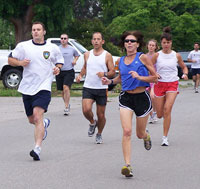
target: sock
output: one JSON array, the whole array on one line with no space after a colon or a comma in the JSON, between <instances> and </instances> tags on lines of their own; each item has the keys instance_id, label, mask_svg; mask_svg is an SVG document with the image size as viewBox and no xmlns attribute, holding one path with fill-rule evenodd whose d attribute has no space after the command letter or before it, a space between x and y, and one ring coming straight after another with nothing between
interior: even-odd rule
<instances>
[{"instance_id":1,"label":"sock","mask_svg":"<svg viewBox=\"0 0 200 189\"><path fill-rule=\"evenodd\" d=\"M41 147L37 145L36 145L34 149L34 153L35 152L38 154L40 154L41 150Z\"/></svg>"}]
</instances>

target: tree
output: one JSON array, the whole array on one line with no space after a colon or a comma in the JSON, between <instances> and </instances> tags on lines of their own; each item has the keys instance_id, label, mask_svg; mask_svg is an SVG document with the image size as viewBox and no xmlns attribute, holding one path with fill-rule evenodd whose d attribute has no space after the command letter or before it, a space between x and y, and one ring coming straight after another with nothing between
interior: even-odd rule
<instances>
[{"instance_id":1,"label":"tree","mask_svg":"<svg viewBox=\"0 0 200 189\"><path fill-rule=\"evenodd\" d=\"M73 9L74 17L77 19L82 19L80 20L87 19L91 19L96 18L102 16L100 15L102 11L101 2L98 0L74 0L73 5Z\"/></svg>"},{"instance_id":2,"label":"tree","mask_svg":"<svg viewBox=\"0 0 200 189\"><path fill-rule=\"evenodd\" d=\"M12 49L13 45L15 41L14 34L14 29L11 24L7 21L0 18L0 27L1 25L0 30L0 49Z\"/></svg>"},{"instance_id":3,"label":"tree","mask_svg":"<svg viewBox=\"0 0 200 189\"><path fill-rule=\"evenodd\" d=\"M110 41L110 33L106 32L106 29L103 23L100 19L96 18L92 19L79 19L73 20L75 21L71 23L70 28L68 35L72 38L73 38L77 39L80 43L88 49L88 50L93 48L92 44L91 43L92 34L95 32L99 31L100 32L104 35L105 40L104 49L108 50L111 54L115 55L119 55L120 53L120 49L112 43Z\"/></svg>"},{"instance_id":4,"label":"tree","mask_svg":"<svg viewBox=\"0 0 200 189\"><path fill-rule=\"evenodd\" d=\"M72 15L72 0L19 0L15 1L11 0L2 0L1 4L0 5L0 13L2 16L2 18L7 20L13 24L15 29L15 35L16 43L17 43L24 40L30 39L31 35L30 36L32 22L38 20L44 22L46 26L47 26L50 33L51 34L52 34L57 31L63 30L67 28L67 21L71 19Z\"/></svg>"}]
</instances>

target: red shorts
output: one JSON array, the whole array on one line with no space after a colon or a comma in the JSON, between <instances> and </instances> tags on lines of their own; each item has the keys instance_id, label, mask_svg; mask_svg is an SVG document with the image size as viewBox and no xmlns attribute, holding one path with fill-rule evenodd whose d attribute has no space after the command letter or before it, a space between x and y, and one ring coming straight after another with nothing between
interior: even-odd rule
<instances>
[{"instance_id":1,"label":"red shorts","mask_svg":"<svg viewBox=\"0 0 200 189\"><path fill-rule=\"evenodd\" d=\"M160 97L161 97L165 96L167 92L175 92L179 93L178 90L178 83L179 85L178 81L173 81L175 82L159 82L155 84L154 85L154 90L155 96Z\"/></svg>"}]
</instances>

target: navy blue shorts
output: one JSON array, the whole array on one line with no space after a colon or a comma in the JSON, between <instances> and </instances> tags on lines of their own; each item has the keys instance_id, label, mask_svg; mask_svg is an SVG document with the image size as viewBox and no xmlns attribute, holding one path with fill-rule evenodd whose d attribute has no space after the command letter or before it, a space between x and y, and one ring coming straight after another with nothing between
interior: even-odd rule
<instances>
[{"instance_id":1,"label":"navy blue shorts","mask_svg":"<svg viewBox=\"0 0 200 189\"><path fill-rule=\"evenodd\" d=\"M96 103L96 104L105 106L107 102L107 89L92 89L84 87L83 88L83 94L82 98L85 99L92 99L97 102Z\"/></svg>"},{"instance_id":2,"label":"navy blue shorts","mask_svg":"<svg viewBox=\"0 0 200 189\"><path fill-rule=\"evenodd\" d=\"M200 74L200 69L198 68L194 69L196 68L192 68L192 76L199 74Z\"/></svg>"},{"instance_id":3,"label":"navy blue shorts","mask_svg":"<svg viewBox=\"0 0 200 189\"><path fill-rule=\"evenodd\" d=\"M152 110L152 105L150 96L148 92L147 91L140 93L133 94L122 91L119 96L119 106L123 108L126 108L132 111L134 111L137 117L144 117L149 114Z\"/></svg>"},{"instance_id":4,"label":"navy blue shorts","mask_svg":"<svg viewBox=\"0 0 200 189\"><path fill-rule=\"evenodd\" d=\"M75 78L75 74L74 69L70 69L72 70L62 71L60 71L60 74L56 76L56 80L57 90L63 90L63 85L67 85L70 89L71 87L71 86L73 83Z\"/></svg>"},{"instance_id":5,"label":"navy blue shorts","mask_svg":"<svg viewBox=\"0 0 200 189\"><path fill-rule=\"evenodd\" d=\"M34 107L39 107L43 108L45 112L47 112L48 106L51 100L51 92L46 90L41 90L43 91L39 91L37 94L33 95L28 95L22 94L23 101L25 110L27 116L29 116L33 115L33 111Z\"/></svg>"}]
</instances>

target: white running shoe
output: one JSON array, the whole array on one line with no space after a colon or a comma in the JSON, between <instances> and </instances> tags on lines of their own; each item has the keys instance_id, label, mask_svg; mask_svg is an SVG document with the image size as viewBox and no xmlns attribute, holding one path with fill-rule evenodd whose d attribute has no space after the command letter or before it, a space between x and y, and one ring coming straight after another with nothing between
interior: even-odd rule
<instances>
[{"instance_id":1,"label":"white running shoe","mask_svg":"<svg viewBox=\"0 0 200 189\"><path fill-rule=\"evenodd\" d=\"M157 119L157 115L156 112L153 112L152 115L150 115L149 123L153 124L154 123L158 121Z\"/></svg>"},{"instance_id":2,"label":"white running shoe","mask_svg":"<svg viewBox=\"0 0 200 189\"><path fill-rule=\"evenodd\" d=\"M34 161L39 161L40 160L40 156L41 148L39 147L35 147L34 150L33 149L30 153L31 158L32 157Z\"/></svg>"},{"instance_id":3,"label":"white running shoe","mask_svg":"<svg viewBox=\"0 0 200 189\"><path fill-rule=\"evenodd\" d=\"M97 133L96 136L96 144L102 144L103 142L102 135Z\"/></svg>"},{"instance_id":4,"label":"white running shoe","mask_svg":"<svg viewBox=\"0 0 200 189\"><path fill-rule=\"evenodd\" d=\"M161 146L168 146L169 144L168 139L165 135L164 137L163 135L162 140Z\"/></svg>"},{"instance_id":5,"label":"white running shoe","mask_svg":"<svg viewBox=\"0 0 200 189\"><path fill-rule=\"evenodd\" d=\"M153 121L155 122L159 121L157 119L157 113L155 112L153 112L152 117Z\"/></svg>"},{"instance_id":6,"label":"white running shoe","mask_svg":"<svg viewBox=\"0 0 200 189\"><path fill-rule=\"evenodd\" d=\"M94 120L94 124L89 124L88 135L90 137L92 137L94 135L96 127L97 127L97 122L98 121Z\"/></svg>"},{"instance_id":7,"label":"white running shoe","mask_svg":"<svg viewBox=\"0 0 200 189\"><path fill-rule=\"evenodd\" d=\"M154 121L151 115L150 116L149 123L153 124L154 122Z\"/></svg>"},{"instance_id":8,"label":"white running shoe","mask_svg":"<svg viewBox=\"0 0 200 189\"><path fill-rule=\"evenodd\" d=\"M64 115L67 115L65 116L69 115L70 111L70 103L69 106L64 109Z\"/></svg>"}]
</instances>

